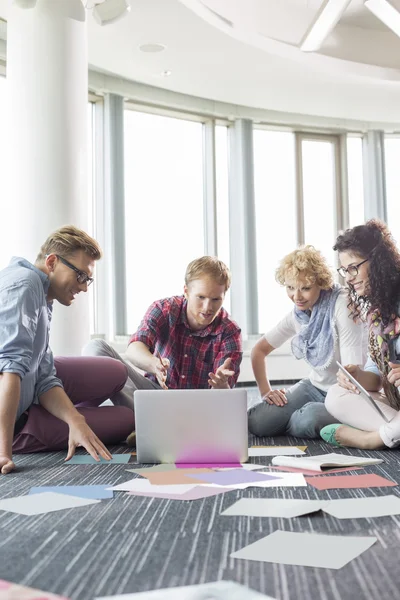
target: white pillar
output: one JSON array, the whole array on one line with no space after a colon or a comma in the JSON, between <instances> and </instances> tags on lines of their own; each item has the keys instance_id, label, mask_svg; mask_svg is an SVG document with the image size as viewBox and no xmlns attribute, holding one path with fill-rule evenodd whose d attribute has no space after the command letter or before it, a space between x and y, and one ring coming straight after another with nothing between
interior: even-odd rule
<instances>
[{"instance_id":1,"label":"white pillar","mask_svg":"<svg viewBox=\"0 0 400 600\"><path fill-rule=\"evenodd\" d=\"M22 9L13 4L9 12L7 50L7 82L10 105L9 207L7 217L10 240L8 246L10 253L22 256L33 262L41 245L52 231L67 223L86 229L88 222L87 157L87 124L88 78L86 17L82 0L37 0L36 8ZM89 338L89 294L81 294L72 307L66 308L56 303L52 325L51 345L54 353L67 355L80 354L81 347Z\"/></svg>"}]
</instances>

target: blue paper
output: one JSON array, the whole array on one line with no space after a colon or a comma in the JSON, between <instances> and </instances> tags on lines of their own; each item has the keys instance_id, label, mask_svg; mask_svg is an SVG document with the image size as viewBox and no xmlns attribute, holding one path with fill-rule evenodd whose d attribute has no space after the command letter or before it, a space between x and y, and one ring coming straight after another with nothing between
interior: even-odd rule
<instances>
[{"instance_id":1,"label":"blue paper","mask_svg":"<svg viewBox=\"0 0 400 600\"><path fill-rule=\"evenodd\" d=\"M80 486L56 486L32 487L29 493L29 495L47 492L51 492L89 499L99 499L97 500L113 498L113 491L105 489L110 485L84 485Z\"/></svg>"},{"instance_id":2,"label":"blue paper","mask_svg":"<svg viewBox=\"0 0 400 600\"><path fill-rule=\"evenodd\" d=\"M123 464L128 463L131 457L131 454L113 454L111 460L106 460L99 456L100 462L95 461L95 460L91 455L87 454L88 455L75 455L68 461L63 464L92 464L96 465L103 464Z\"/></svg>"}]
</instances>

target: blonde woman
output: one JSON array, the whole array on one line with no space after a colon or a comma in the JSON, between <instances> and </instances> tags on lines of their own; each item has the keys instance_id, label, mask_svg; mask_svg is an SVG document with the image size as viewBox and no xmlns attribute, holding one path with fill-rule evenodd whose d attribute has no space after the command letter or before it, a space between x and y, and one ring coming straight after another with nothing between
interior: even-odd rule
<instances>
[{"instance_id":1,"label":"blonde woman","mask_svg":"<svg viewBox=\"0 0 400 600\"><path fill-rule=\"evenodd\" d=\"M320 429L334 421L324 406L325 397L330 386L336 383L337 360L344 364L363 364L364 359L363 340L363 328L349 317L346 291L333 281L332 273L322 254L311 245L300 247L283 258L276 272L276 280L283 286L294 305L291 312L257 342L252 352L252 366L261 396L261 402L249 410L248 418L250 432L259 436L289 435L310 438L318 437ZM292 338L291 351L295 358L305 360L310 368L309 376L286 390L272 389L266 369L266 356Z\"/></svg>"}]
</instances>

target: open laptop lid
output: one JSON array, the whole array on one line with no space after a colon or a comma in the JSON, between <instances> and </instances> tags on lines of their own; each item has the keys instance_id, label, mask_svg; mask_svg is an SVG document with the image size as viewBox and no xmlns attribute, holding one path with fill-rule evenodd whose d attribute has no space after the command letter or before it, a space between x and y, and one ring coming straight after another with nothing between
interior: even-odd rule
<instances>
[{"instance_id":1,"label":"open laptop lid","mask_svg":"<svg viewBox=\"0 0 400 600\"><path fill-rule=\"evenodd\" d=\"M386 422L390 422L390 419L387 418L378 405L378 404L369 393L343 366L340 362L336 361L336 363L339 368L345 375L356 387L360 392L361 396L368 401L385 421Z\"/></svg>"}]
</instances>

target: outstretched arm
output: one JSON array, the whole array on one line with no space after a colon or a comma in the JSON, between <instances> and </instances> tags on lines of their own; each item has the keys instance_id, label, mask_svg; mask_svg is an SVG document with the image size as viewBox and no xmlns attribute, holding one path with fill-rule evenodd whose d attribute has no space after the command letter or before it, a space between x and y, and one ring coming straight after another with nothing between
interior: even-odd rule
<instances>
[{"instance_id":1,"label":"outstretched arm","mask_svg":"<svg viewBox=\"0 0 400 600\"><path fill-rule=\"evenodd\" d=\"M20 377L16 373L0 373L0 473L6 474L12 471L15 467L12 458L12 448L14 428L20 396Z\"/></svg>"}]
</instances>

